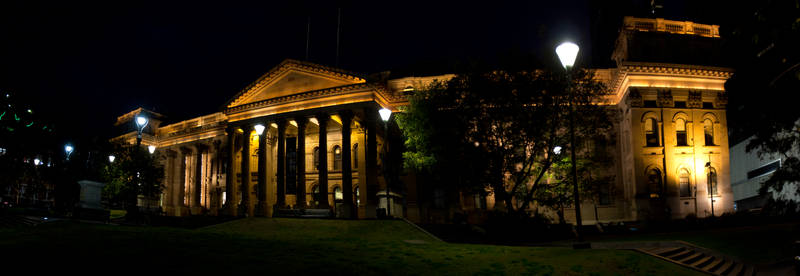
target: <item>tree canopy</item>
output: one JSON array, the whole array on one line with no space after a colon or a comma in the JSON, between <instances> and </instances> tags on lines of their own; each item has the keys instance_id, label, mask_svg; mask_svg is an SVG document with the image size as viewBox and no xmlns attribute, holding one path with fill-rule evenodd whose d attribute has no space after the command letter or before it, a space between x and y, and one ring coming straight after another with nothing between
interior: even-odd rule
<instances>
[{"instance_id":1,"label":"tree canopy","mask_svg":"<svg viewBox=\"0 0 800 276\"><path fill-rule=\"evenodd\" d=\"M555 181L563 171L552 168L559 163L568 160L568 152L572 150L569 140L569 126L571 107L575 108L575 130L580 159L592 158L598 151L579 149L588 141L607 140L612 129L608 107L597 104L606 90L602 84L595 80L592 71L573 69L569 75L545 70L475 72L460 74L449 80L438 81L410 96L408 107L398 117L398 125L406 137L404 157L406 167L425 172L433 172L444 181L434 182L449 184L463 191L494 194L496 202L495 209L524 213L534 200L543 205L549 201L538 200L545 190L561 185L573 185L568 181ZM581 171L591 171L597 163L579 162L588 166Z\"/></svg>"}]
</instances>

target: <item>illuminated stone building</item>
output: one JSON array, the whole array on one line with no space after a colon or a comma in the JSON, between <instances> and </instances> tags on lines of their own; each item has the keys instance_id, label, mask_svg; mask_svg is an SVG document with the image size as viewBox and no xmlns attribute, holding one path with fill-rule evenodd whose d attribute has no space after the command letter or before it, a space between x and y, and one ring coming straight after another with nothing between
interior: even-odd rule
<instances>
[{"instance_id":1,"label":"illuminated stone building","mask_svg":"<svg viewBox=\"0 0 800 276\"><path fill-rule=\"evenodd\" d=\"M156 146L166 170L161 206L168 215L213 214L272 216L290 209L328 209L338 217L372 218L386 203L385 183L380 174L380 153L383 149L384 127L376 111L383 107L396 111L406 103L404 93L437 79L446 80L453 75L413 77L383 81L368 81L365 77L338 69L287 59L231 98L220 112L164 126L156 125L145 131L143 144ZM729 69L714 66L714 47L719 41L718 26L665 20L626 17L613 56L618 68L596 70L598 78L606 82L611 90L605 103L618 111L615 120L617 143L610 148L616 162L608 172L617 176L610 192L595 203L583 203L584 223L641 220L651 218L682 218L689 214L710 215L712 211L710 194L714 195L714 214L732 211L724 84L732 73ZM442 221L455 210L475 214L493 208L493 199L453 192L451 197L418 185L413 176L405 176L405 190L390 193L392 215L406 217L413 221ZM118 118L118 125L132 124L133 116L146 111L137 110ZM113 139L135 143L135 131ZM439 205L439 198L447 198L454 202ZM567 220L574 220L574 212L566 211Z\"/></svg>"}]
</instances>

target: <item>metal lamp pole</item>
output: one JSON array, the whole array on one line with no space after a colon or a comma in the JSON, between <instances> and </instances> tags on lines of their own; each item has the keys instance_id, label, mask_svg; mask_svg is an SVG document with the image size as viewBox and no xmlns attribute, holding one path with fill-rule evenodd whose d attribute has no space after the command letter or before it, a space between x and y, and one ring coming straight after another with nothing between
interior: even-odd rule
<instances>
[{"instance_id":1,"label":"metal lamp pole","mask_svg":"<svg viewBox=\"0 0 800 276\"><path fill-rule=\"evenodd\" d=\"M386 108L379 109L380 118L384 121L385 130L384 135L384 168L384 177L386 184L386 195L387 213L387 217L391 217L390 187L390 183L389 170L391 169L389 166L389 160L390 158L388 154L388 130L389 132L388 124L392 111Z\"/></svg>"},{"instance_id":2,"label":"metal lamp pole","mask_svg":"<svg viewBox=\"0 0 800 276\"><path fill-rule=\"evenodd\" d=\"M576 222L576 235L579 242L583 241L583 237L580 233L580 228L582 227L582 223L580 207L580 200L578 184L576 161L576 150L574 118L575 109L574 104L574 97L571 86L571 73L570 69L574 64L576 58L580 48L575 44L570 42L566 42L561 44L556 48L556 52L562 64L566 71L567 77L567 89L570 96L570 128L571 150L571 156L572 174L574 189L574 199Z\"/></svg>"}]
</instances>

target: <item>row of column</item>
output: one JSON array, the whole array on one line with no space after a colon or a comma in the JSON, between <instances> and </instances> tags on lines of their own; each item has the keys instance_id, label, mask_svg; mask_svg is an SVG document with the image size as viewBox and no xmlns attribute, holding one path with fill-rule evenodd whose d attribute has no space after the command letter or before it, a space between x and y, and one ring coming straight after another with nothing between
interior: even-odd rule
<instances>
[{"instance_id":1,"label":"row of column","mask_svg":"<svg viewBox=\"0 0 800 276\"><path fill-rule=\"evenodd\" d=\"M211 146L201 143L197 143L190 147L181 147L176 150L165 149L165 169L166 171L164 181L165 189L164 205L172 208L176 215L183 215L187 210L193 214L200 214L203 210L202 200L203 194L203 184L206 183L206 188L211 189L211 178L204 176L213 174L212 162L218 164L220 162L213 162L214 157L218 151L219 145ZM208 154L209 160L204 160L203 154ZM190 187L191 194L186 195L187 187ZM213 193L208 193L209 197L213 197ZM210 172L205 174L206 169Z\"/></svg>"},{"instance_id":2,"label":"row of column","mask_svg":"<svg viewBox=\"0 0 800 276\"><path fill-rule=\"evenodd\" d=\"M234 168L235 158L234 138L238 127L243 130L241 167L242 183L250 184L250 160L249 156L250 148L249 134L256 124L261 124L268 127L273 121L277 126L277 159L276 163L277 200L273 208L277 209L286 208L286 185L296 185L297 203L297 208L305 208L305 196L306 192L305 181L305 129L309 118L303 116L294 118L298 128L297 144L296 183L286 183L286 152L285 147L287 118L257 120L235 126L229 126L227 130L229 155L226 186L226 192L229 196L228 202L236 202L231 200L234 192L235 175ZM345 217L354 218L356 209L353 205L352 172L350 147L351 147L351 125L355 114L350 110L343 110L338 112L342 125L341 132L343 145L347 145L347 150L342 150L342 159L349 162L342 162L342 188L344 196L343 213ZM373 109L364 109L366 119L367 137L366 158L365 190L368 194L366 202L368 206L376 205L378 199L368 195L377 191L377 151L375 126L377 114ZM259 172L267 168L266 147L267 130L259 135L259 148L257 162L258 173L257 186L258 193L255 216L266 216L267 204L267 174ZM230 215L236 215L243 216L247 214L250 198L249 185L244 185L240 187L241 204L234 209L231 203L226 206ZM330 119L330 114L319 113L315 115L319 125L319 144L321 149L327 149L327 126ZM328 167L324 165L318 168L318 180L319 190L327 195L328 187ZM319 200L319 208L330 208L327 196L322 196ZM319 164L327 164L327 154L319 154Z\"/></svg>"}]
</instances>

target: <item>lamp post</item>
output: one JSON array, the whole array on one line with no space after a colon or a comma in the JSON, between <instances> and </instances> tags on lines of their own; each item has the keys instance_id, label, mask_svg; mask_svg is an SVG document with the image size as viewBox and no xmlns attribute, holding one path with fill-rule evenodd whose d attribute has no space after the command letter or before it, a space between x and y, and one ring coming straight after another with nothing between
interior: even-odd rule
<instances>
[{"instance_id":1,"label":"lamp post","mask_svg":"<svg viewBox=\"0 0 800 276\"><path fill-rule=\"evenodd\" d=\"M113 163L115 159L115 156L113 155L109 155L108 158L110 163Z\"/></svg>"},{"instance_id":2,"label":"lamp post","mask_svg":"<svg viewBox=\"0 0 800 276\"><path fill-rule=\"evenodd\" d=\"M386 184L386 195L387 213L387 217L391 217L390 187L390 183L389 170L391 169L389 166L389 160L390 158L388 154L388 122L391 116L392 111L386 108L379 109L380 118L384 121L385 126L384 141L384 177Z\"/></svg>"},{"instance_id":3,"label":"lamp post","mask_svg":"<svg viewBox=\"0 0 800 276\"><path fill-rule=\"evenodd\" d=\"M70 156L74 149L71 145L67 144L65 147L66 156L66 160L68 161Z\"/></svg>"},{"instance_id":4,"label":"lamp post","mask_svg":"<svg viewBox=\"0 0 800 276\"><path fill-rule=\"evenodd\" d=\"M137 147L141 146L142 134L143 130L148 123L149 121L145 116L139 115L136 117L137 133Z\"/></svg>"},{"instance_id":5,"label":"lamp post","mask_svg":"<svg viewBox=\"0 0 800 276\"><path fill-rule=\"evenodd\" d=\"M581 215L576 162L576 150L574 118L575 109L573 99L574 101L574 96L571 90L571 69L576 59L579 49L578 45L570 42L565 42L556 47L556 52L566 72L567 80L567 89L570 96L570 127L572 175L574 188L574 199L576 222L576 235L579 242L583 242L583 238L580 232L582 225Z\"/></svg>"},{"instance_id":6,"label":"lamp post","mask_svg":"<svg viewBox=\"0 0 800 276\"><path fill-rule=\"evenodd\" d=\"M155 152L156 148L156 146L154 145L149 145L148 148L149 153L152 154Z\"/></svg>"}]
</instances>

